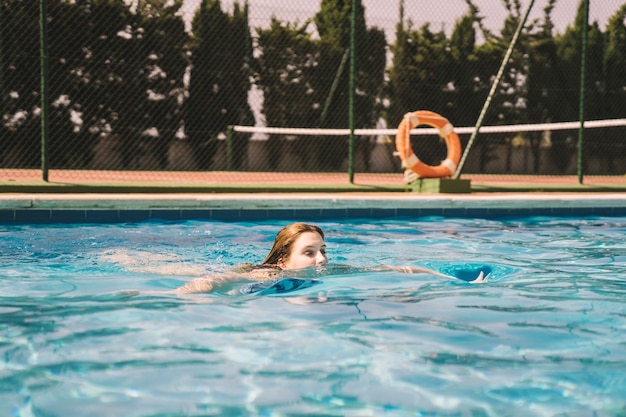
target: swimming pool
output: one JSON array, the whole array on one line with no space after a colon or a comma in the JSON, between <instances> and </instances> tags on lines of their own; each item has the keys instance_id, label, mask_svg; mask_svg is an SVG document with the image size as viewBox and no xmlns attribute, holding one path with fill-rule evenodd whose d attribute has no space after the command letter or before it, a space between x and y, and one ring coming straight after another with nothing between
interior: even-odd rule
<instances>
[{"instance_id":1,"label":"swimming pool","mask_svg":"<svg viewBox=\"0 0 626 417\"><path fill-rule=\"evenodd\" d=\"M279 228L290 221L155 220L106 224L0 224L0 415L33 416L68 416L315 415L550 416L625 415L626 406L626 217L583 216L579 217L539 216L486 219L425 216L370 219L322 219L316 222L326 231L330 262L360 266L385 264L426 266L456 275L488 267L491 279L487 285L473 285L423 274L409 275L391 272L341 274L323 277L323 284L285 294L265 296L217 293L180 297L163 293L202 273L222 271L240 262L261 262Z\"/></svg>"}]
</instances>

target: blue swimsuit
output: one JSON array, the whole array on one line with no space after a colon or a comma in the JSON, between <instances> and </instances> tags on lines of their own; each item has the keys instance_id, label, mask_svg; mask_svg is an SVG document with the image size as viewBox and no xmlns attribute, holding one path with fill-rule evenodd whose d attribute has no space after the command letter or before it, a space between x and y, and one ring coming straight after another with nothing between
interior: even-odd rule
<instances>
[{"instance_id":1,"label":"blue swimsuit","mask_svg":"<svg viewBox=\"0 0 626 417\"><path fill-rule=\"evenodd\" d=\"M262 281L243 285L240 289L240 293L245 294L265 295L286 293L310 287L322 283L322 281L314 279L286 278L281 279Z\"/></svg>"}]
</instances>

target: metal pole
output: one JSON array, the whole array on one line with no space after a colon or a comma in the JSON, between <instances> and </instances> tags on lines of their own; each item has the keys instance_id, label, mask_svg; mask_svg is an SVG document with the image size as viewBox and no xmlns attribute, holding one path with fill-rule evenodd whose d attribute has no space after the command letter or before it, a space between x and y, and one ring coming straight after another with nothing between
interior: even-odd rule
<instances>
[{"instance_id":1,"label":"metal pole","mask_svg":"<svg viewBox=\"0 0 626 417\"><path fill-rule=\"evenodd\" d=\"M512 39L508 49L502 62L496 77L493 83L487 99L484 104L467 146L457 169L454 175L454 179L458 179L460 176L468 154L477 136L486 114L500 82L513 50L516 44L520 34L528 18L530 12L534 4L534 0L532 0L529 5L527 10L523 18L520 22Z\"/></svg>"},{"instance_id":2,"label":"metal pole","mask_svg":"<svg viewBox=\"0 0 626 417\"><path fill-rule=\"evenodd\" d=\"M327 116L329 108L332 103L334 95L339 84L340 79L343 73L344 73L344 69L350 55L350 51L346 50L343 55L340 65L337 70L335 78L332 83L330 91L325 103L320 119L320 127L324 127L325 120Z\"/></svg>"},{"instance_id":3,"label":"metal pole","mask_svg":"<svg viewBox=\"0 0 626 417\"><path fill-rule=\"evenodd\" d=\"M4 20L2 4L0 4L0 114L4 114L4 99L5 95L4 84L4 47L2 27L3 21Z\"/></svg>"},{"instance_id":4,"label":"metal pole","mask_svg":"<svg viewBox=\"0 0 626 417\"><path fill-rule=\"evenodd\" d=\"M582 34L581 70L579 109L579 114L580 124L578 136L578 151L577 166L578 180L579 184L583 184L583 144L584 134L585 112L585 100L586 78L586 66L587 54L588 34L589 26L588 22L589 18L589 0L585 0L584 7L584 26Z\"/></svg>"},{"instance_id":5,"label":"metal pole","mask_svg":"<svg viewBox=\"0 0 626 417\"><path fill-rule=\"evenodd\" d=\"M355 38L356 30L356 19L357 15L356 10L356 0L352 0L351 32L350 40L351 44L350 49L350 65L349 88L349 128L350 132L349 139L348 169L349 173L349 182L354 183L354 145L355 113L354 109L355 105L355 86L356 54L356 50L355 46L356 42Z\"/></svg>"},{"instance_id":6,"label":"metal pole","mask_svg":"<svg viewBox=\"0 0 626 417\"><path fill-rule=\"evenodd\" d=\"M41 107L41 163L42 177L43 181L48 182L47 137L48 139L48 105L47 88L48 66L47 33L47 13L46 0L40 0L40 14L39 18L40 22L40 79L41 99L40 103Z\"/></svg>"},{"instance_id":7,"label":"metal pole","mask_svg":"<svg viewBox=\"0 0 626 417\"><path fill-rule=\"evenodd\" d=\"M230 171L234 170L233 155L233 144L234 128L232 125L228 125L226 132L226 144L227 166L227 170Z\"/></svg>"}]
</instances>

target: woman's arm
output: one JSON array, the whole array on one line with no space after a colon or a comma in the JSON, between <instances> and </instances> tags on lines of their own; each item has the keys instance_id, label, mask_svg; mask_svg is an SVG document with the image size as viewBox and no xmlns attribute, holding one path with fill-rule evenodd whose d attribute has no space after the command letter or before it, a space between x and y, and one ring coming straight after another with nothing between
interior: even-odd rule
<instances>
[{"instance_id":1,"label":"woman's arm","mask_svg":"<svg viewBox=\"0 0 626 417\"><path fill-rule=\"evenodd\" d=\"M238 274L228 273L223 274L214 274L192 279L180 287L174 290L175 293L180 295L196 293L208 293L213 291L215 287L225 283L234 282L247 279L243 276Z\"/></svg>"},{"instance_id":2,"label":"woman's arm","mask_svg":"<svg viewBox=\"0 0 626 417\"><path fill-rule=\"evenodd\" d=\"M199 277L201 278L196 278L189 281L182 286L174 290L175 293L179 295L185 294L200 293L207 293L212 291L214 287L212 280L208 277Z\"/></svg>"},{"instance_id":3,"label":"woman's arm","mask_svg":"<svg viewBox=\"0 0 626 417\"><path fill-rule=\"evenodd\" d=\"M217 287L223 284L234 283L240 281L261 281L277 279L284 275L282 271L271 268L259 268L251 269L246 264L243 267L237 266L231 271L224 273L214 274L208 275L193 279L173 291L177 294L206 293L211 292Z\"/></svg>"},{"instance_id":4,"label":"woman's arm","mask_svg":"<svg viewBox=\"0 0 626 417\"><path fill-rule=\"evenodd\" d=\"M455 280L460 278L449 275L430 269L424 267L412 266L390 266L386 265L380 268L383 269L388 269L404 273L427 273ZM488 281L487 277L485 277L483 271L481 271L477 278L471 281L467 281L470 283L483 283Z\"/></svg>"},{"instance_id":5,"label":"woman's arm","mask_svg":"<svg viewBox=\"0 0 626 417\"><path fill-rule=\"evenodd\" d=\"M199 276L207 273L206 267L182 260L179 256L171 254L163 254L132 250L120 249L111 249L100 254L101 261L112 263L125 268L126 270L134 272L159 274L160 275L176 275Z\"/></svg>"}]
</instances>

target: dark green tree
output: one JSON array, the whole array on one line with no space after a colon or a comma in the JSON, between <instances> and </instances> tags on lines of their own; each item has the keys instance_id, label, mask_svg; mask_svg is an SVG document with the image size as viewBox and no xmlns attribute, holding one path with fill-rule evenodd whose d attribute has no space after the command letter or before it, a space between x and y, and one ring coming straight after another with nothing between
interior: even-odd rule
<instances>
[{"instance_id":1,"label":"dark green tree","mask_svg":"<svg viewBox=\"0 0 626 417\"><path fill-rule=\"evenodd\" d=\"M124 0L47 0L48 73L47 82L49 110L48 115L48 159L50 168L83 168L89 165L93 146L100 138L115 136L124 160L114 168L164 168L168 143L180 125L179 116L185 69L187 65L183 47L186 42L183 22L176 14L183 1L142 0L133 13ZM3 91L3 128L7 130L4 161L17 166L38 167L40 159L40 142L39 3L4 0L2 13L3 47L2 74L11 91ZM146 154L155 162L146 166Z\"/></svg>"},{"instance_id":2,"label":"dark green tree","mask_svg":"<svg viewBox=\"0 0 626 417\"><path fill-rule=\"evenodd\" d=\"M537 30L530 35L528 47L528 64L526 85L527 89L527 115L529 123L542 123L551 122L553 117L551 112L558 104L561 97L555 88L558 84L558 61L556 45L554 34L554 28L551 17L552 11L557 0L549 0L545 8L542 22L537 26ZM540 152L541 148L542 132L531 132L528 137L534 157L534 164L533 169L535 173L539 173Z\"/></svg>"},{"instance_id":3,"label":"dark green tree","mask_svg":"<svg viewBox=\"0 0 626 417\"><path fill-rule=\"evenodd\" d=\"M474 82L475 76L474 69L477 64L476 51L476 36L474 25L482 19L478 15L478 9L470 3L468 12L457 21L453 30L450 41L451 64L447 66L446 76L449 80L442 93L446 99L445 115L454 125L463 126L470 126L476 122L481 107L480 96L476 94Z\"/></svg>"},{"instance_id":4,"label":"dark green tree","mask_svg":"<svg viewBox=\"0 0 626 417\"><path fill-rule=\"evenodd\" d=\"M397 126L406 112L420 109L411 107L413 104L412 92L414 87L418 81L418 73L416 64L414 58L417 52L417 46L413 42L410 35L410 21L408 29L405 25L404 12L404 5L401 1L400 8L400 18L396 28L396 40L391 46L393 57L391 68L389 70L389 77L388 94L390 102L387 114L387 121L390 126Z\"/></svg>"},{"instance_id":5,"label":"dark green tree","mask_svg":"<svg viewBox=\"0 0 626 417\"><path fill-rule=\"evenodd\" d=\"M626 26L625 22L626 18L626 3L609 19L606 35L608 38L606 44L605 59L604 57L605 79L604 89L606 95L604 100L605 108L604 118L618 118L624 116L624 109L626 109Z\"/></svg>"},{"instance_id":6,"label":"dark green tree","mask_svg":"<svg viewBox=\"0 0 626 417\"><path fill-rule=\"evenodd\" d=\"M142 62L143 86L145 101L145 114L140 143L141 149L152 156L152 165L144 168L165 169L167 162L167 154L171 140L178 140L177 135L182 127L182 104L185 92L184 77L188 65L187 50L188 37L182 20L177 14L182 6L182 0L171 2L167 0L143 0L137 10L140 20L139 24L142 34L139 45L141 51L138 57Z\"/></svg>"},{"instance_id":7,"label":"dark green tree","mask_svg":"<svg viewBox=\"0 0 626 417\"><path fill-rule=\"evenodd\" d=\"M49 143L49 160L51 168L82 168L89 163L91 148L99 138L117 134L125 161L124 167L131 168L130 161L137 152L136 147L140 133L135 127L141 123L140 113L144 106L145 97L140 84L141 70L135 30L138 26L138 19L123 1L79 0L72 4L62 1L49 2L49 96L51 105Z\"/></svg>"},{"instance_id":8,"label":"dark green tree","mask_svg":"<svg viewBox=\"0 0 626 417\"><path fill-rule=\"evenodd\" d=\"M1 114L0 137L0 166L11 168L35 168L40 166L40 115L39 40L39 4L33 1L4 0L0 2L0 52L1 56L0 67L2 82L0 93Z\"/></svg>"},{"instance_id":9,"label":"dark green tree","mask_svg":"<svg viewBox=\"0 0 626 417\"><path fill-rule=\"evenodd\" d=\"M454 99L453 89L458 88L464 88L455 79L459 74L454 66L453 51L456 55L458 60L464 59L462 55L466 52L466 46L460 45L468 39L461 40L457 34L459 42L457 50L452 50L444 31L432 32L428 23L424 24L417 31L411 28L411 22L404 22L403 13L401 8L401 17L396 29L396 42L392 45L393 59L392 66L389 71L389 86L390 104L388 118L389 125L397 126L405 113L418 110L429 110L448 116L449 109L455 105L450 101ZM473 30L468 42L473 44Z\"/></svg>"},{"instance_id":10,"label":"dark green tree","mask_svg":"<svg viewBox=\"0 0 626 417\"><path fill-rule=\"evenodd\" d=\"M527 85L528 97L527 104L529 121L533 123L551 122L553 117L551 110L555 108L560 99L555 87L558 83L558 64L557 47L554 36L554 28L551 16L552 11L557 0L549 0L548 4L544 9L543 21L536 32L531 35L529 42Z\"/></svg>"},{"instance_id":11,"label":"dark green tree","mask_svg":"<svg viewBox=\"0 0 626 417\"><path fill-rule=\"evenodd\" d=\"M579 107L582 49L583 30L588 30L587 61L585 95L586 118L591 118L598 114L598 108L602 107L599 94L599 87L602 83L603 74L603 36L596 21L587 27L584 21L584 0L580 0L574 25L566 28L564 34L556 37L558 62L558 75L559 83L556 87L560 90L561 100L556 108L552 109L556 121L570 121L579 119Z\"/></svg>"},{"instance_id":12,"label":"dark green tree","mask_svg":"<svg viewBox=\"0 0 626 417\"><path fill-rule=\"evenodd\" d=\"M533 30L534 22L527 22L520 35L509 59L498 89L497 94L494 98L491 111L497 119L492 119L494 124L515 124L528 122L527 111L527 92L529 32ZM520 0L503 0L508 13L501 33L501 37L498 41L504 52L500 58L501 63L519 25L523 17L522 6Z\"/></svg>"},{"instance_id":13,"label":"dark green tree","mask_svg":"<svg viewBox=\"0 0 626 417\"><path fill-rule=\"evenodd\" d=\"M49 35L50 39L49 92L51 99L50 140L50 167L55 168L80 168L89 165L93 146L105 138L117 138L108 142L122 158L118 165L99 168L162 169L166 167L168 146L180 124L180 112L184 75L187 64L184 52L186 41L183 21L176 15L183 1L142 0L132 12L124 0L78 0L72 3L65 1L49 2Z\"/></svg>"},{"instance_id":14,"label":"dark green tree","mask_svg":"<svg viewBox=\"0 0 626 417\"><path fill-rule=\"evenodd\" d=\"M312 39L307 30L308 21L301 25L294 23L284 23L273 18L269 29L257 28L258 56L255 61L255 76L256 84L263 94L263 112L267 126L278 127L313 127L318 126L322 107L316 101L312 86L312 73L319 59L318 45ZM286 140L283 136L272 136L270 138L272 151L269 156L271 168L276 168ZM308 152L308 140L298 141L299 152ZM311 158L306 158L306 163L310 163Z\"/></svg>"},{"instance_id":15,"label":"dark green tree","mask_svg":"<svg viewBox=\"0 0 626 417\"><path fill-rule=\"evenodd\" d=\"M250 89L251 64L252 60L252 46L248 20L248 4L241 6L236 2L232 16L222 11L220 0L203 0L193 20L193 37L191 47L191 59L192 65L188 99L185 105L185 131L195 149L198 162L203 169L209 168L216 149L218 137L225 134L227 127L234 124L253 125L254 118L248 102L248 93ZM240 142L234 156L243 156L245 142ZM241 161L236 159L238 166Z\"/></svg>"},{"instance_id":16,"label":"dark green tree","mask_svg":"<svg viewBox=\"0 0 626 417\"><path fill-rule=\"evenodd\" d=\"M312 92L311 79L311 73L318 59L317 45L312 41L307 29L308 22L303 25L284 23L273 18L269 29L257 29L259 55L256 61L256 84L262 91L264 96L263 111L268 126L285 127L314 127L318 125L320 113L320 104L315 102Z\"/></svg>"},{"instance_id":17,"label":"dark green tree","mask_svg":"<svg viewBox=\"0 0 626 417\"><path fill-rule=\"evenodd\" d=\"M349 66L346 59L350 52L352 8L352 0L322 0L320 8L314 19L320 37L319 62L315 69L312 81L313 92L322 109L319 123L321 127L346 128L348 124L349 106ZM356 4L355 40L357 72L355 76L357 94L355 98L355 124L357 128L373 127L381 113L377 105L382 97L384 82L385 60L385 47L386 43L383 32L375 28L367 29L363 5L360 0ZM322 169L334 170L341 169L341 165L347 156L347 140L337 138L322 139L318 142L328 151L318 160Z\"/></svg>"}]
</instances>

